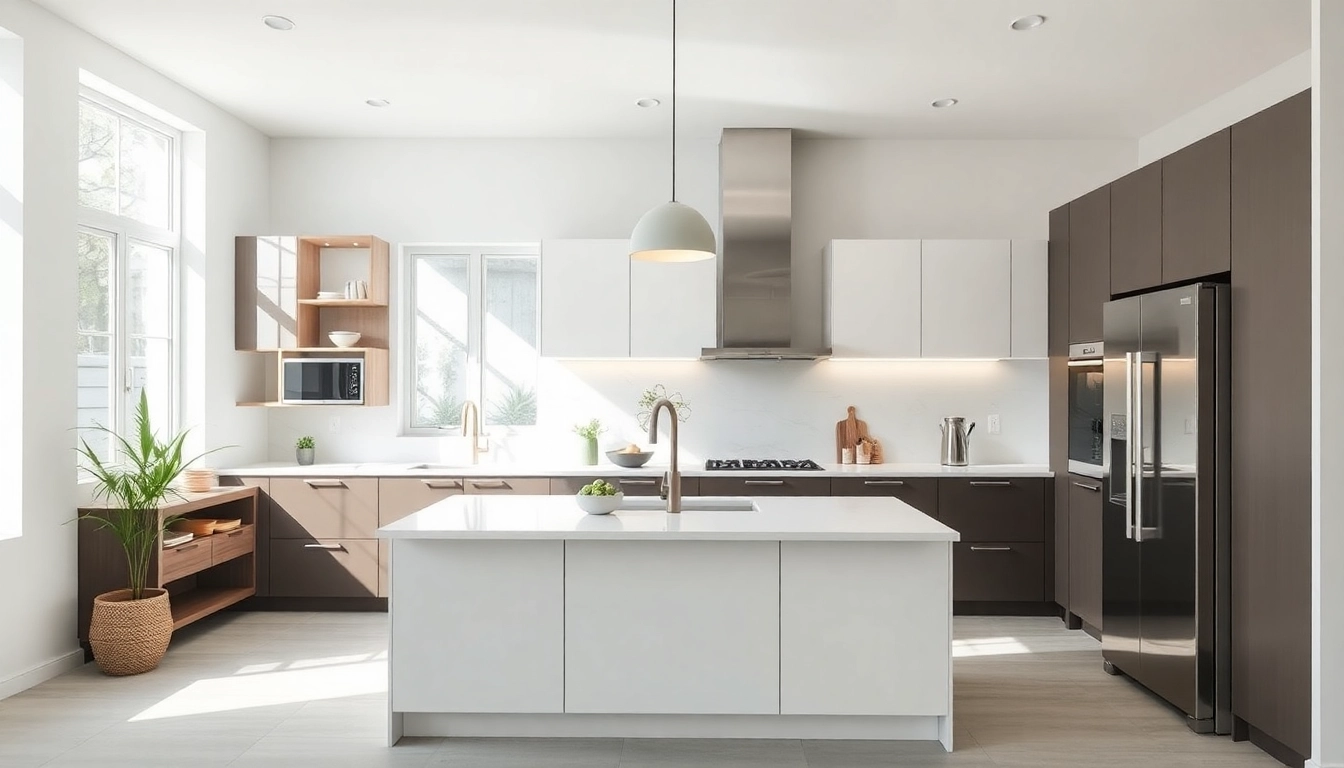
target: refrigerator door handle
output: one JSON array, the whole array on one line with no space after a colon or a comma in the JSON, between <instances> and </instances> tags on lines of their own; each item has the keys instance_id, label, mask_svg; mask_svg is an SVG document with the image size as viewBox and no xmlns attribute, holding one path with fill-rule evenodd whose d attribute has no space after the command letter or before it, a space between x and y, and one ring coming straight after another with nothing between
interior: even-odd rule
<instances>
[{"instance_id":1,"label":"refrigerator door handle","mask_svg":"<svg viewBox=\"0 0 1344 768\"><path fill-rule=\"evenodd\" d=\"M1125 433L1127 456L1125 457L1128 469L1125 488L1125 531L1126 539L1134 539L1135 473L1136 433L1135 426L1135 376L1134 353L1125 352L1125 383L1126 415Z\"/></svg>"},{"instance_id":2,"label":"refrigerator door handle","mask_svg":"<svg viewBox=\"0 0 1344 768\"><path fill-rule=\"evenodd\" d=\"M1133 378L1134 385L1132 414L1134 423L1133 434L1135 439L1131 452L1134 462L1132 471L1134 488L1131 526L1133 538L1136 542L1142 542L1144 529L1144 493L1145 467L1143 451L1144 419L1145 418L1143 364L1152 363L1154 367L1153 376L1156 384L1157 353L1138 352L1133 354L1134 367ZM1159 457L1155 454L1154 467Z\"/></svg>"}]
</instances>

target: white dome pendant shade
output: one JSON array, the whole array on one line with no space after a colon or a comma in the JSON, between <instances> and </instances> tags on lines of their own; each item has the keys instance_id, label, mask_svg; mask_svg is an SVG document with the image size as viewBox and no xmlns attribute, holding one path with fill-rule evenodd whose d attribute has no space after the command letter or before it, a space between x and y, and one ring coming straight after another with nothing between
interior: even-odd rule
<instances>
[{"instance_id":1,"label":"white dome pendant shade","mask_svg":"<svg viewBox=\"0 0 1344 768\"><path fill-rule=\"evenodd\" d=\"M704 217L692 207L676 201L676 0L672 0L672 80L671 119L672 199L651 209L640 218L632 232L630 243L630 257L634 260L654 262L693 262L715 258L717 246L714 232Z\"/></svg>"},{"instance_id":2,"label":"white dome pendant shade","mask_svg":"<svg viewBox=\"0 0 1344 768\"><path fill-rule=\"evenodd\" d=\"M635 260L657 262L691 262L712 259L716 254L716 239L712 228L703 216L693 208L682 203L673 201L658 205L640 218L633 230L630 243L630 257Z\"/></svg>"}]
</instances>

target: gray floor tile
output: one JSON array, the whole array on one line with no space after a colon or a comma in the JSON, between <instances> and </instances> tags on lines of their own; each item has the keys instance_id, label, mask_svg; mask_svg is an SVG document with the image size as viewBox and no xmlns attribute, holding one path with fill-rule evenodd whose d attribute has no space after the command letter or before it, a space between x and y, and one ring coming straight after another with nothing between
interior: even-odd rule
<instances>
[{"instance_id":1,"label":"gray floor tile","mask_svg":"<svg viewBox=\"0 0 1344 768\"><path fill-rule=\"evenodd\" d=\"M531 768L539 766L550 768L616 768L622 764L622 741L618 739L445 739L429 765L457 768Z\"/></svg>"},{"instance_id":2,"label":"gray floor tile","mask_svg":"<svg viewBox=\"0 0 1344 768\"><path fill-rule=\"evenodd\" d=\"M803 768L807 765L800 742L796 740L708 739L627 739L620 760L620 768L684 768L692 766L712 766L716 768Z\"/></svg>"}]
</instances>

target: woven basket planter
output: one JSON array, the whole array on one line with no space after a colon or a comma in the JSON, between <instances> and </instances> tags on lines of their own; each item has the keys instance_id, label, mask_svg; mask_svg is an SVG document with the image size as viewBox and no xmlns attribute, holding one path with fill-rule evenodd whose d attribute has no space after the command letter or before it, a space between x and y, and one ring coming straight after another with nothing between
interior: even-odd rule
<instances>
[{"instance_id":1,"label":"woven basket planter","mask_svg":"<svg viewBox=\"0 0 1344 768\"><path fill-rule=\"evenodd\" d=\"M162 589L145 589L146 598L131 600L129 588L105 593L95 597L89 633L89 640L96 663L107 674L117 676L139 674L156 668L167 650L172 634L172 620L168 593Z\"/></svg>"}]
</instances>

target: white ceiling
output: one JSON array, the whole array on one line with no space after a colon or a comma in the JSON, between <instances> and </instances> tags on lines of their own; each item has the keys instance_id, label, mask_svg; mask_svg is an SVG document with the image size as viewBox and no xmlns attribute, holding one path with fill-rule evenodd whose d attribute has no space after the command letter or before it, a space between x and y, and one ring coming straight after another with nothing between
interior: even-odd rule
<instances>
[{"instance_id":1,"label":"white ceiling","mask_svg":"<svg viewBox=\"0 0 1344 768\"><path fill-rule=\"evenodd\" d=\"M723 126L781 126L831 136L935 138L1136 138L1310 47L1309 1L1303 0L679 0L678 122L687 135L716 136ZM669 118L670 0L36 0L41 4L210 99L272 136L666 136ZM1009 22L1028 13L1046 14L1050 22L1033 32L1013 32ZM298 24L292 32L274 32L260 22L267 13L289 16ZM949 95L962 101L954 109L932 110L929 102ZM644 95L663 98L663 107L640 110L633 102ZM378 110L363 104L368 98L387 98L393 105Z\"/></svg>"}]
</instances>

